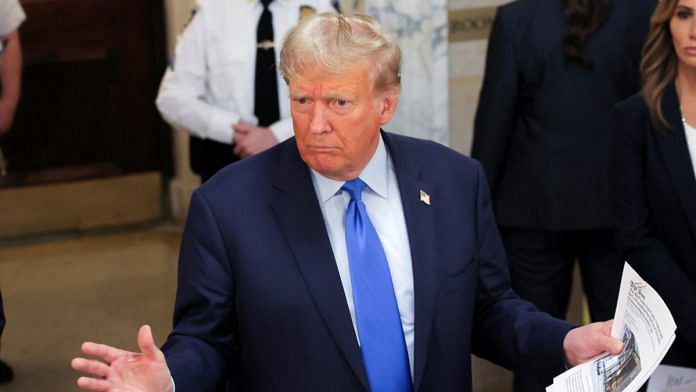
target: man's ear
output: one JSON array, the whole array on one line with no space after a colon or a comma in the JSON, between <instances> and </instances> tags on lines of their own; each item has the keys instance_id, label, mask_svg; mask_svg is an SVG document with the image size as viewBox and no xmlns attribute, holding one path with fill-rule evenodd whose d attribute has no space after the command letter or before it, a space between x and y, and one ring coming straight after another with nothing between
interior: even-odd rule
<instances>
[{"instance_id":1,"label":"man's ear","mask_svg":"<svg viewBox=\"0 0 696 392\"><path fill-rule=\"evenodd\" d=\"M395 113L397 108L399 99L400 91L399 87L393 87L393 88L384 92L380 96L380 125L384 125L388 123L391 119Z\"/></svg>"}]
</instances>

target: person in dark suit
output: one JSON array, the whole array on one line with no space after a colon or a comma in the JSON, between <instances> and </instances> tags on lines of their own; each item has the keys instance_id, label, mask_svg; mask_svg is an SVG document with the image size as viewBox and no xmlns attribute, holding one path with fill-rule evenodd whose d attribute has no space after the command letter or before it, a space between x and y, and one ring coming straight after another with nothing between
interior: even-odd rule
<instances>
[{"instance_id":1,"label":"person in dark suit","mask_svg":"<svg viewBox=\"0 0 696 392\"><path fill-rule=\"evenodd\" d=\"M696 0L661 0L651 20L651 29L644 48L641 67L644 83L643 92L619 104L615 107L613 147L614 154L613 175L613 193L618 222L617 237L629 263L663 296L677 324L676 339L663 363L696 368L696 308L693 303L696 298L696 182L694 166L696 162L696 16Z\"/></svg>"},{"instance_id":2,"label":"person in dark suit","mask_svg":"<svg viewBox=\"0 0 696 392\"><path fill-rule=\"evenodd\" d=\"M0 384L10 382L13 378L13 372L12 368L3 361L0 361ZM1 339L5 324L5 320L4 311L1 292L0 293L0 348L1 346Z\"/></svg>"},{"instance_id":3,"label":"person in dark suit","mask_svg":"<svg viewBox=\"0 0 696 392\"><path fill-rule=\"evenodd\" d=\"M486 68L475 120L472 156L483 165L490 185L495 214L509 259L512 286L516 293L555 317L565 318L569 303L574 265L578 259L591 318L595 321L613 317L623 264L611 232L612 218L608 191L610 115L613 104L638 92L640 51L649 25L649 17L656 4L653 0L521 0L499 7L489 41ZM515 391L544 391L544 385L517 374L515 381Z\"/></svg>"},{"instance_id":4,"label":"person in dark suit","mask_svg":"<svg viewBox=\"0 0 696 392\"><path fill-rule=\"evenodd\" d=\"M138 339L142 355L87 342L82 351L101 360L73 359L73 368L93 375L77 379L80 387L89 391L136 385L144 390L215 391L223 377L232 374L232 390L297 391L471 391L471 352L508 367L533 374L550 383L553 375L602 351L620 352L621 342L608 336L611 321L578 328L536 310L532 304L517 297L509 286L506 259L494 221L485 176L477 162L435 143L380 131L396 112L400 90L401 50L371 17L322 14L307 19L287 34L281 56L281 70L289 87L295 137L254 157L225 168L193 194L182 245L173 331L160 352L154 345L149 327L141 327Z\"/></svg>"}]
</instances>

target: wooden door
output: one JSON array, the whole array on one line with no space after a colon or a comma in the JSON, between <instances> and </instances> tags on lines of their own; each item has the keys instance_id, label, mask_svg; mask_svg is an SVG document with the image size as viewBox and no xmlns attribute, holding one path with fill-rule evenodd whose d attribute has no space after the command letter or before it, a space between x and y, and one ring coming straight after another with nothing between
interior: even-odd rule
<instances>
[{"instance_id":1,"label":"wooden door","mask_svg":"<svg viewBox=\"0 0 696 392\"><path fill-rule=\"evenodd\" d=\"M168 173L170 166L169 131L159 116L154 105L157 88L165 66L165 48L162 0L21 0L28 18L20 29L24 58L23 90L14 125L9 134L0 140L0 146L6 157L10 175L0 182L0 186L30 185L155 171Z\"/></svg>"}]
</instances>

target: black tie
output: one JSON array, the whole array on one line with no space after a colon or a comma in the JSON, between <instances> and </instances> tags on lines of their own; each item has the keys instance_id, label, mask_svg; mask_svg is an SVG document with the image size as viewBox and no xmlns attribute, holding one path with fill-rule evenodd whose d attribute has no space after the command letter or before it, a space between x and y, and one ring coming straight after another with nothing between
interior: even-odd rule
<instances>
[{"instance_id":1,"label":"black tie","mask_svg":"<svg viewBox=\"0 0 696 392\"><path fill-rule=\"evenodd\" d=\"M278 99L278 91L275 61L275 51L273 46L274 38L272 19L272 15L268 7L273 0L260 0L264 8L258 23L257 34L257 50L255 84L255 94L254 113L258 120L258 124L265 127L274 123L280 119Z\"/></svg>"}]
</instances>

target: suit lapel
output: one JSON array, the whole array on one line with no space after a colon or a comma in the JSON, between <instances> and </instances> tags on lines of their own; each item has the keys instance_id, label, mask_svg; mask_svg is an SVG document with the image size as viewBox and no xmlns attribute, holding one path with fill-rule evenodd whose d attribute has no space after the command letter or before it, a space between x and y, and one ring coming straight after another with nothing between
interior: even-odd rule
<instances>
[{"instance_id":1,"label":"suit lapel","mask_svg":"<svg viewBox=\"0 0 696 392\"><path fill-rule=\"evenodd\" d=\"M394 165L402 202L410 245L413 269L415 305L414 375L414 390L419 390L427 356L428 345L430 336L437 292L437 250L432 207L422 202L420 196L422 190L432 197L431 203L437 203L437 195L433 185L421 179L421 170L413 156L405 156L392 136L383 132L382 134Z\"/></svg>"},{"instance_id":2,"label":"suit lapel","mask_svg":"<svg viewBox=\"0 0 696 392\"><path fill-rule=\"evenodd\" d=\"M360 350L356 338L335 260L319 205L316 196L309 171L301 159L295 143L291 141L286 143L283 158L278 167L274 181L277 191L272 201L272 207L292 251L295 259L318 310L340 349L364 386L369 389Z\"/></svg>"},{"instance_id":3,"label":"suit lapel","mask_svg":"<svg viewBox=\"0 0 696 392\"><path fill-rule=\"evenodd\" d=\"M671 84L665 92L663 99L662 110L670 125L670 129L657 131L656 137L665 162L687 216L692 232L696 234L696 177L695 177L682 122L679 102L674 84Z\"/></svg>"}]
</instances>

